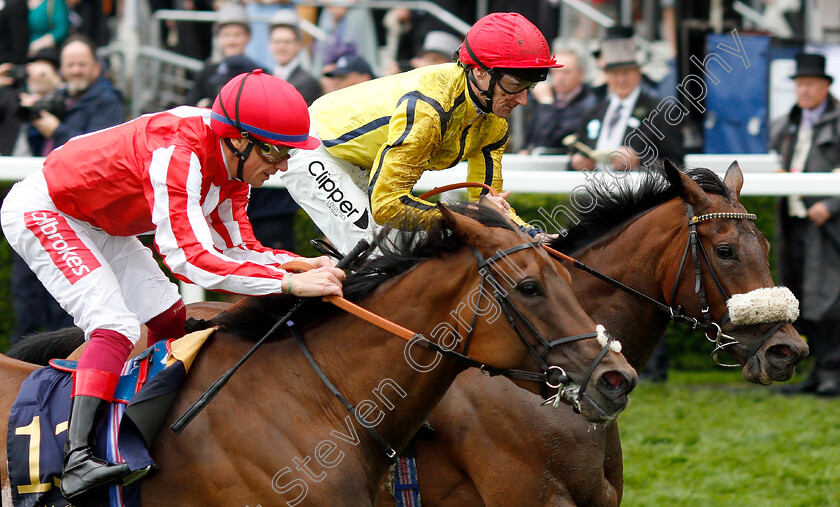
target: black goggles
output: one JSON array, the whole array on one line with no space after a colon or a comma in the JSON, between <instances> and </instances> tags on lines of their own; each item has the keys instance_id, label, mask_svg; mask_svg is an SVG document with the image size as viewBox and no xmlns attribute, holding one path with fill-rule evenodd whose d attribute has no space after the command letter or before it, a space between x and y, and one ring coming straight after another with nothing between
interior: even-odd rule
<instances>
[{"instance_id":1,"label":"black goggles","mask_svg":"<svg viewBox=\"0 0 840 507\"><path fill-rule=\"evenodd\" d=\"M536 81L529 81L515 76L511 74L502 74L500 78L497 81L500 89L507 94L514 95L526 90L529 91L533 90L537 83Z\"/></svg>"},{"instance_id":2,"label":"black goggles","mask_svg":"<svg viewBox=\"0 0 840 507\"><path fill-rule=\"evenodd\" d=\"M288 159L291 148L287 146L279 146L266 143L249 136L248 141L255 145L257 149L256 153L263 161L269 164L276 164Z\"/></svg>"}]
</instances>

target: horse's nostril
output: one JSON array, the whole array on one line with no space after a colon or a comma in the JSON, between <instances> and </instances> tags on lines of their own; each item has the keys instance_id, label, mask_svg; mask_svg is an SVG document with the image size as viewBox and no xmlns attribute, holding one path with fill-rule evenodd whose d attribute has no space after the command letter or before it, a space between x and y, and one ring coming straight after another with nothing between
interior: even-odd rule
<instances>
[{"instance_id":1,"label":"horse's nostril","mask_svg":"<svg viewBox=\"0 0 840 507\"><path fill-rule=\"evenodd\" d=\"M614 371L607 371L602 377L607 383L610 387L616 388L620 386L626 379L624 375L618 372Z\"/></svg>"},{"instance_id":2,"label":"horse's nostril","mask_svg":"<svg viewBox=\"0 0 840 507\"><path fill-rule=\"evenodd\" d=\"M777 355L785 358L789 357L795 353L792 348L786 345L778 345L771 347L768 351L769 353Z\"/></svg>"}]
</instances>

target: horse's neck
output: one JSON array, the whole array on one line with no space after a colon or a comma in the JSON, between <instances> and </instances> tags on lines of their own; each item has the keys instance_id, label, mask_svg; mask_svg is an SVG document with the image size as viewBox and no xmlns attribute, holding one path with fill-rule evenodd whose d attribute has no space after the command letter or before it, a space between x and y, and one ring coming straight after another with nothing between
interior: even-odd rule
<instances>
[{"instance_id":1,"label":"horse's neck","mask_svg":"<svg viewBox=\"0 0 840 507\"><path fill-rule=\"evenodd\" d=\"M370 425L396 450L405 446L464 367L445 358L433 367L436 355L416 345L409 347L406 341L350 315L343 315L324 324L310 328L304 334L307 346L323 371L345 398L355 405L359 415L350 418L362 442L366 442L368 455L380 458L371 467L371 474L385 472L376 469L387 464L383 452L363 426ZM451 288L434 293L427 290L420 294L404 291L399 282L382 294L375 294L365 300L363 306L428 338L438 323L452 320L447 312L454 305L447 303L463 290L457 277L449 282L435 281L435 285L446 285ZM323 412L339 416L334 422L338 430L346 427L348 412L340 406L321 380L315 379L310 394L318 399ZM307 363L304 367L312 375L312 369Z\"/></svg>"},{"instance_id":2,"label":"horse's neck","mask_svg":"<svg viewBox=\"0 0 840 507\"><path fill-rule=\"evenodd\" d=\"M663 221L668 219L670 212L678 209L672 204L666 203L647 213L595 247L578 252L576 256L582 262L624 284L660 302L665 302L670 294L665 295L677 267L670 264L677 264L684 245L684 239L662 226ZM611 334L623 343L623 352L632 366L638 370L647 360L663 335L669 320L666 314L649 303L625 291L604 282L587 273L574 269L572 273L574 280L573 287L583 307L597 323L603 324Z\"/></svg>"}]
</instances>

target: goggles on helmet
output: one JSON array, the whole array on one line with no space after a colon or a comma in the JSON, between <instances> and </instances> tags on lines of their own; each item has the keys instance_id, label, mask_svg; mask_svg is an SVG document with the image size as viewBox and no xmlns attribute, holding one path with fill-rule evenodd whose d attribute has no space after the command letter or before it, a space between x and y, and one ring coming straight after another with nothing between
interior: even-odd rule
<instances>
[{"instance_id":1,"label":"goggles on helmet","mask_svg":"<svg viewBox=\"0 0 840 507\"><path fill-rule=\"evenodd\" d=\"M247 140L257 147L257 155L265 162L269 164L276 164L288 159L290 155L291 148L287 146L278 146L263 142L248 135Z\"/></svg>"},{"instance_id":2,"label":"goggles on helmet","mask_svg":"<svg viewBox=\"0 0 840 507\"><path fill-rule=\"evenodd\" d=\"M530 81L508 74L502 74L497 83L502 91L509 95L513 95L526 91L532 91L538 82Z\"/></svg>"}]
</instances>

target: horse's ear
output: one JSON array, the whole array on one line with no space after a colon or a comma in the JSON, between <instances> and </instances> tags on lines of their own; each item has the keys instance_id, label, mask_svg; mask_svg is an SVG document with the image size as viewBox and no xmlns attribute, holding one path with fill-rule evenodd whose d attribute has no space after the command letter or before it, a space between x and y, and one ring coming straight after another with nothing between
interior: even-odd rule
<instances>
[{"instance_id":1,"label":"horse's ear","mask_svg":"<svg viewBox=\"0 0 840 507\"><path fill-rule=\"evenodd\" d=\"M438 203L438 207L442 214L443 219L449 228L457 234L459 238L467 244L475 246L484 244L486 238L489 234L488 228L476 220L452 211L444 204Z\"/></svg>"},{"instance_id":2,"label":"horse's ear","mask_svg":"<svg viewBox=\"0 0 840 507\"><path fill-rule=\"evenodd\" d=\"M682 199L686 202L694 206L705 204L708 200L705 191L694 181L688 176L677 168L670 160L665 159L663 168L666 178Z\"/></svg>"},{"instance_id":3,"label":"horse's ear","mask_svg":"<svg viewBox=\"0 0 840 507\"><path fill-rule=\"evenodd\" d=\"M737 161L733 161L725 173L724 182L736 198L739 199L741 190L743 185L743 176L742 171Z\"/></svg>"}]
</instances>

